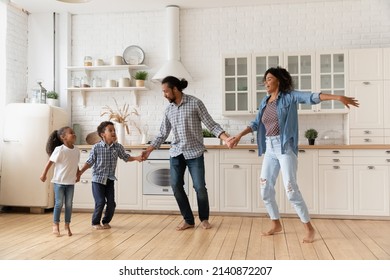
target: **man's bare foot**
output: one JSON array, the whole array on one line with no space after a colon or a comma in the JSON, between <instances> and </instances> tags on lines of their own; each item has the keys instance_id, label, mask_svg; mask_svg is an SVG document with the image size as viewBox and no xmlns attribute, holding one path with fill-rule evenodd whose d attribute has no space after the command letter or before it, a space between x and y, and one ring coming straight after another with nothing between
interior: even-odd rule
<instances>
[{"instance_id":1,"label":"man's bare foot","mask_svg":"<svg viewBox=\"0 0 390 280\"><path fill-rule=\"evenodd\" d=\"M312 243L314 240L315 232L315 230L309 221L308 223L304 224L304 226L306 233L305 237L303 239L303 243Z\"/></svg>"},{"instance_id":2,"label":"man's bare foot","mask_svg":"<svg viewBox=\"0 0 390 280\"><path fill-rule=\"evenodd\" d=\"M59 225L60 224L53 224L52 231L53 234L58 237L60 236Z\"/></svg>"},{"instance_id":3,"label":"man's bare foot","mask_svg":"<svg viewBox=\"0 0 390 280\"><path fill-rule=\"evenodd\" d=\"M274 234L282 231L282 226L280 222L280 220L273 220L271 221L272 225L270 230L266 232L262 232L261 235L265 236L274 235Z\"/></svg>"},{"instance_id":4,"label":"man's bare foot","mask_svg":"<svg viewBox=\"0 0 390 280\"><path fill-rule=\"evenodd\" d=\"M202 228L205 229L210 229L211 228L211 224L207 221L209 220L203 220L201 223Z\"/></svg>"},{"instance_id":5,"label":"man's bare foot","mask_svg":"<svg viewBox=\"0 0 390 280\"><path fill-rule=\"evenodd\" d=\"M72 236L72 231L71 233L70 227L68 223L65 224L65 229L67 232L68 236Z\"/></svg>"},{"instance_id":6,"label":"man's bare foot","mask_svg":"<svg viewBox=\"0 0 390 280\"><path fill-rule=\"evenodd\" d=\"M194 225L191 225L189 224L185 221L183 221L183 222L179 224L176 228L176 230L180 231L185 230L190 228L194 228Z\"/></svg>"}]
</instances>

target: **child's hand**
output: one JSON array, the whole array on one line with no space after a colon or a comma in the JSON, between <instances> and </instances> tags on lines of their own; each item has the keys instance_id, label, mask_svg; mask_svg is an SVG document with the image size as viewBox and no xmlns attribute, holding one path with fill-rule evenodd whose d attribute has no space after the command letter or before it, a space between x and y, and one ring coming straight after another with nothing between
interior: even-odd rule
<instances>
[{"instance_id":1,"label":"child's hand","mask_svg":"<svg viewBox=\"0 0 390 280\"><path fill-rule=\"evenodd\" d=\"M40 180L43 182L45 182L47 178L46 175L41 175Z\"/></svg>"}]
</instances>

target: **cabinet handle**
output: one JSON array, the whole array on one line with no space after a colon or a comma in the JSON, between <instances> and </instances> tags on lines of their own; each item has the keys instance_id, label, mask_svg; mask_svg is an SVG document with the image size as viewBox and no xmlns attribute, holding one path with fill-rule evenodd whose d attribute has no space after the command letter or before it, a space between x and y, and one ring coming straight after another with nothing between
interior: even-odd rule
<instances>
[{"instance_id":1,"label":"cabinet handle","mask_svg":"<svg viewBox=\"0 0 390 280\"><path fill-rule=\"evenodd\" d=\"M206 149L205 148L204 153L207 153L209 151Z\"/></svg>"},{"instance_id":2,"label":"cabinet handle","mask_svg":"<svg viewBox=\"0 0 390 280\"><path fill-rule=\"evenodd\" d=\"M373 133L369 130L366 130L365 129L364 134L370 134Z\"/></svg>"},{"instance_id":3,"label":"cabinet handle","mask_svg":"<svg viewBox=\"0 0 390 280\"><path fill-rule=\"evenodd\" d=\"M386 159L387 162L390 162L390 159Z\"/></svg>"},{"instance_id":4,"label":"cabinet handle","mask_svg":"<svg viewBox=\"0 0 390 280\"><path fill-rule=\"evenodd\" d=\"M299 153L305 153L307 151L303 150L299 150Z\"/></svg>"},{"instance_id":5,"label":"cabinet handle","mask_svg":"<svg viewBox=\"0 0 390 280\"><path fill-rule=\"evenodd\" d=\"M366 81L362 83L365 85L370 85L370 82Z\"/></svg>"},{"instance_id":6,"label":"cabinet handle","mask_svg":"<svg viewBox=\"0 0 390 280\"><path fill-rule=\"evenodd\" d=\"M233 165L233 168L236 169L240 168L240 166L238 165Z\"/></svg>"},{"instance_id":7,"label":"cabinet handle","mask_svg":"<svg viewBox=\"0 0 390 280\"><path fill-rule=\"evenodd\" d=\"M364 142L370 142L373 141L369 138L366 138L365 137Z\"/></svg>"},{"instance_id":8,"label":"cabinet handle","mask_svg":"<svg viewBox=\"0 0 390 280\"><path fill-rule=\"evenodd\" d=\"M340 169L340 166L333 166L333 169Z\"/></svg>"},{"instance_id":9,"label":"cabinet handle","mask_svg":"<svg viewBox=\"0 0 390 280\"><path fill-rule=\"evenodd\" d=\"M390 150L388 150L384 153L390 154Z\"/></svg>"},{"instance_id":10,"label":"cabinet handle","mask_svg":"<svg viewBox=\"0 0 390 280\"><path fill-rule=\"evenodd\" d=\"M83 153L87 153L88 151L84 149L83 149L79 152Z\"/></svg>"},{"instance_id":11,"label":"cabinet handle","mask_svg":"<svg viewBox=\"0 0 390 280\"><path fill-rule=\"evenodd\" d=\"M340 162L340 159L333 159L333 162Z\"/></svg>"},{"instance_id":12,"label":"cabinet handle","mask_svg":"<svg viewBox=\"0 0 390 280\"><path fill-rule=\"evenodd\" d=\"M370 170L374 170L375 168L375 166L368 166L366 167Z\"/></svg>"},{"instance_id":13,"label":"cabinet handle","mask_svg":"<svg viewBox=\"0 0 390 280\"><path fill-rule=\"evenodd\" d=\"M335 150L331 152L334 154L339 154L341 152L337 150Z\"/></svg>"},{"instance_id":14,"label":"cabinet handle","mask_svg":"<svg viewBox=\"0 0 390 280\"><path fill-rule=\"evenodd\" d=\"M81 183L85 184L88 183L88 180L80 180L80 184Z\"/></svg>"},{"instance_id":15,"label":"cabinet handle","mask_svg":"<svg viewBox=\"0 0 390 280\"><path fill-rule=\"evenodd\" d=\"M255 150L252 149L247 151L251 152L249 153L255 153Z\"/></svg>"}]
</instances>

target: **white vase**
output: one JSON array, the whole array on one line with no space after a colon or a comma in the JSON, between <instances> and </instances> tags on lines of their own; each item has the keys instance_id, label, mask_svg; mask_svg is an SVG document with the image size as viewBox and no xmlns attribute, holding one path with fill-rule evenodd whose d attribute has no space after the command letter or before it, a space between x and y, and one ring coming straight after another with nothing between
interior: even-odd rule
<instances>
[{"instance_id":1,"label":"white vase","mask_svg":"<svg viewBox=\"0 0 390 280\"><path fill-rule=\"evenodd\" d=\"M125 128L124 124L120 123L116 123L116 126L115 131L116 129L117 142L123 145L124 145L125 141Z\"/></svg>"},{"instance_id":2,"label":"white vase","mask_svg":"<svg viewBox=\"0 0 390 280\"><path fill-rule=\"evenodd\" d=\"M46 100L46 104L53 106L57 106L58 108L59 104L59 100L57 99L47 98Z\"/></svg>"}]
</instances>

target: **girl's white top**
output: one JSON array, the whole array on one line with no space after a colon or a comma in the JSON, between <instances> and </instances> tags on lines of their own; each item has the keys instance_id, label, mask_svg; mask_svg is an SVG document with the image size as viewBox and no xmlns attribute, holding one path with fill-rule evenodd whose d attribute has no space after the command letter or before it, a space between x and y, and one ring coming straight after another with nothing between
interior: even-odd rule
<instances>
[{"instance_id":1,"label":"girl's white top","mask_svg":"<svg viewBox=\"0 0 390 280\"><path fill-rule=\"evenodd\" d=\"M51 156L49 160L55 163L54 172L52 180L52 183L68 185L73 185L76 183L76 179L80 154L79 150L75 145L72 150L64 145L56 147Z\"/></svg>"}]
</instances>

